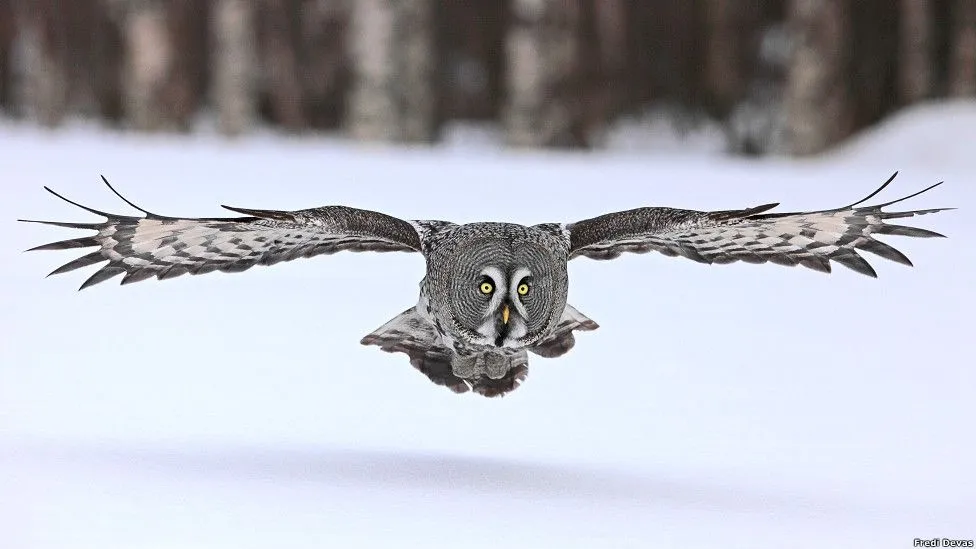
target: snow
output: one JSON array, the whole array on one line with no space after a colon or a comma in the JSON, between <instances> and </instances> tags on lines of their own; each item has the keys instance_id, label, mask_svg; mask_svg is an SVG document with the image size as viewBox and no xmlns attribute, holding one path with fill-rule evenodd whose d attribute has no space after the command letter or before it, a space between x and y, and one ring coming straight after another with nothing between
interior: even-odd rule
<instances>
[{"instance_id":1,"label":"snow","mask_svg":"<svg viewBox=\"0 0 976 549\"><path fill-rule=\"evenodd\" d=\"M976 538L974 311L974 232L976 104L969 102L914 108L821 159L747 161L709 153L616 150L594 153L522 152L468 142L427 149L354 144L330 138L291 138L268 133L228 142L211 135L136 137L79 123L53 133L11 122L0 123L0 160L6 175L0 210L8 235L0 258L0 548L499 547L911 547L914 537ZM902 172L879 199L894 199L944 179L948 183L907 203L907 207L961 207L910 222L949 235L949 239L886 238L916 262L913 269L870 257L881 277L876 281L837 266L833 275L769 265L706 266L658 255L630 255L611 262L573 261L570 303L602 325L560 359L532 358L528 381L503 400L451 394L412 369L405 357L358 345L358 339L415 302L424 262L413 254L341 254L247 271L116 286L113 281L76 293L86 273L43 277L78 251L20 253L28 247L84 233L12 221L18 217L83 221L95 218L43 192L42 184L94 208L131 212L97 180L102 173L134 202L162 214L220 216L218 205L288 209L335 203L374 209L405 218L537 222L572 220L645 204L724 210L780 200L785 210L838 206L870 193L896 169Z\"/></svg>"}]
</instances>

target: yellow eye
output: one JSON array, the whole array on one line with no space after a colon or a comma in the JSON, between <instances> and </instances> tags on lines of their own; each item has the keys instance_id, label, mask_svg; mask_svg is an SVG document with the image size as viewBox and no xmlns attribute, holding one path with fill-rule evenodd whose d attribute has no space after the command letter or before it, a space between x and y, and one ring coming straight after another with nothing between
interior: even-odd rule
<instances>
[{"instance_id":1,"label":"yellow eye","mask_svg":"<svg viewBox=\"0 0 976 549\"><path fill-rule=\"evenodd\" d=\"M524 296L528 294L530 289L529 285L526 283L521 283L517 288L517 292L520 296Z\"/></svg>"},{"instance_id":2,"label":"yellow eye","mask_svg":"<svg viewBox=\"0 0 976 549\"><path fill-rule=\"evenodd\" d=\"M494 290L494 289L493 285L489 282L484 282L482 283L481 283L479 288L482 293L488 295L486 294L491 294Z\"/></svg>"}]
</instances>

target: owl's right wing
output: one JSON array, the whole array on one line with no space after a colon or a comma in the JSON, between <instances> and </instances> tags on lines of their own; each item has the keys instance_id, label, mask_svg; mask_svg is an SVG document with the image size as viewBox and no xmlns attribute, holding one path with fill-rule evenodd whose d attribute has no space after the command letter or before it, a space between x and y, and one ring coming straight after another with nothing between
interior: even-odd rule
<instances>
[{"instance_id":1,"label":"owl's right wing","mask_svg":"<svg viewBox=\"0 0 976 549\"><path fill-rule=\"evenodd\" d=\"M104 262L108 262L83 283L80 290L123 273L122 285L150 278L167 279L186 274L200 274L214 271L239 272L256 265L269 265L284 261L341 251L395 251L420 252L427 225L435 222L410 222L377 212L341 206L329 206L291 211L259 210L223 206L246 217L212 218L181 218L158 215L135 206L104 181L124 202L146 214L139 217L106 213L73 202L45 187L52 194L92 213L106 217L107 221L99 223L84 223L20 220L72 228L96 230L97 234L38 246L31 250L55 250L92 247L99 248L56 269L50 274L58 274Z\"/></svg>"},{"instance_id":2,"label":"owl's right wing","mask_svg":"<svg viewBox=\"0 0 976 549\"><path fill-rule=\"evenodd\" d=\"M626 252L641 253L656 251L668 256L681 256L703 263L725 264L740 261L751 263L772 263L789 266L800 265L823 272L831 272L830 261L836 262L868 276L876 277L875 269L857 252L864 251L910 266L909 258L894 248L876 239L874 235L896 235L916 237L939 237L943 235L925 229L886 223L887 220L905 218L942 211L946 208L886 212L883 208L926 192L940 183L903 198L874 206L858 206L880 192L895 178L894 174L885 184L865 198L848 206L820 211L769 213L778 204L768 204L740 210L700 211L660 207L649 207L607 214L569 224L544 224L539 227L561 235L569 247L569 259L582 256L596 259L613 259Z\"/></svg>"}]
</instances>

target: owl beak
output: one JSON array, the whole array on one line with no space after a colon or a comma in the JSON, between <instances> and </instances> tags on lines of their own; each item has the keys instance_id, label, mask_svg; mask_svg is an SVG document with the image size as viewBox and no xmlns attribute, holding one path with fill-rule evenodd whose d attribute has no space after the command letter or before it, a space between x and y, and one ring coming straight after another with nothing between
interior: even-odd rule
<instances>
[{"instance_id":1,"label":"owl beak","mask_svg":"<svg viewBox=\"0 0 976 549\"><path fill-rule=\"evenodd\" d=\"M502 318L503 324L507 325L509 321L510 315L510 311L509 306L507 303L503 305L502 314Z\"/></svg>"}]
</instances>

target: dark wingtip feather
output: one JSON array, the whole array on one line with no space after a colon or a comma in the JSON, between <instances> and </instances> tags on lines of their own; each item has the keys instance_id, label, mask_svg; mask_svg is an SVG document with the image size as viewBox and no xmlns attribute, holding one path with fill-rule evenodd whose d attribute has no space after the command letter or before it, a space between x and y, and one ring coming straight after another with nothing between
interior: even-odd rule
<instances>
[{"instance_id":1,"label":"dark wingtip feather","mask_svg":"<svg viewBox=\"0 0 976 549\"><path fill-rule=\"evenodd\" d=\"M121 281L119 285L126 285L151 278L157 273L150 269L138 269L140 270L128 271Z\"/></svg>"},{"instance_id":2,"label":"dark wingtip feather","mask_svg":"<svg viewBox=\"0 0 976 549\"><path fill-rule=\"evenodd\" d=\"M273 210L264 210L244 208L234 207L225 205L221 205L221 207L233 212L255 217L267 219L271 219L283 221L294 221L294 216L289 212Z\"/></svg>"},{"instance_id":3,"label":"dark wingtip feather","mask_svg":"<svg viewBox=\"0 0 976 549\"><path fill-rule=\"evenodd\" d=\"M89 223L63 222L36 220L19 219L16 221L22 222L43 224L67 228L84 229L89 229L98 230L101 224Z\"/></svg>"},{"instance_id":4,"label":"dark wingtip feather","mask_svg":"<svg viewBox=\"0 0 976 549\"><path fill-rule=\"evenodd\" d=\"M826 258L817 256L811 256L800 260L799 265L803 266L810 269L827 274L831 273L832 269L829 262Z\"/></svg>"},{"instance_id":5,"label":"dark wingtip feather","mask_svg":"<svg viewBox=\"0 0 976 549\"><path fill-rule=\"evenodd\" d=\"M829 258L861 274L874 278L878 277L876 272L872 266L867 261L857 254L853 252L846 254L838 254Z\"/></svg>"},{"instance_id":6,"label":"dark wingtip feather","mask_svg":"<svg viewBox=\"0 0 976 549\"><path fill-rule=\"evenodd\" d=\"M112 186L109 182L104 175L100 175L101 179L110 190L119 198L127 204L133 208L145 214L150 217L155 218L160 218L164 217L155 214L138 206L125 197Z\"/></svg>"},{"instance_id":7,"label":"dark wingtip feather","mask_svg":"<svg viewBox=\"0 0 976 549\"><path fill-rule=\"evenodd\" d=\"M929 209L894 212L872 212L885 220L892 219L905 218L926 215L934 213L938 213L944 211L949 211L959 209L954 207L950 207L946 208L933 208Z\"/></svg>"},{"instance_id":8,"label":"dark wingtip feather","mask_svg":"<svg viewBox=\"0 0 976 549\"><path fill-rule=\"evenodd\" d=\"M855 244L855 248L873 253L883 258L908 266L913 266L913 264L907 256L895 248L881 241L873 239L869 239Z\"/></svg>"},{"instance_id":9,"label":"dark wingtip feather","mask_svg":"<svg viewBox=\"0 0 976 549\"><path fill-rule=\"evenodd\" d=\"M37 246L24 251L58 250L77 248L91 247L100 245L94 237L79 237L81 238L70 239Z\"/></svg>"},{"instance_id":10,"label":"dark wingtip feather","mask_svg":"<svg viewBox=\"0 0 976 549\"><path fill-rule=\"evenodd\" d=\"M65 273L74 270L92 265L108 260L100 251L95 251L71 261L59 267L46 276L50 276Z\"/></svg>"},{"instance_id":11,"label":"dark wingtip feather","mask_svg":"<svg viewBox=\"0 0 976 549\"><path fill-rule=\"evenodd\" d=\"M946 236L931 230L908 226L888 224L883 224L873 230L881 234L925 238L946 238Z\"/></svg>"},{"instance_id":12,"label":"dark wingtip feather","mask_svg":"<svg viewBox=\"0 0 976 549\"><path fill-rule=\"evenodd\" d=\"M110 263L97 271L80 286L78 290L80 291L99 283L107 280L125 272L124 268Z\"/></svg>"},{"instance_id":13,"label":"dark wingtip feather","mask_svg":"<svg viewBox=\"0 0 976 549\"><path fill-rule=\"evenodd\" d=\"M769 210L774 208L780 205L780 203L770 203L761 205L751 208L749 208L740 213L744 216L755 215Z\"/></svg>"},{"instance_id":14,"label":"dark wingtip feather","mask_svg":"<svg viewBox=\"0 0 976 549\"><path fill-rule=\"evenodd\" d=\"M708 217L716 221L745 218L757 215L779 206L779 203L769 203L754 207L738 210L725 210L710 212Z\"/></svg>"},{"instance_id":15,"label":"dark wingtip feather","mask_svg":"<svg viewBox=\"0 0 976 549\"><path fill-rule=\"evenodd\" d=\"M46 186L42 187L50 193L55 196L68 203L85 210L91 213L102 216L107 218L111 218L112 216L105 212L88 207L67 198L54 191L50 188Z\"/></svg>"},{"instance_id":16,"label":"dark wingtip feather","mask_svg":"<svg viewBox=\"0 0 976 549\"><path fill-rule=\"evenodd\" d=\"M907 200L920 195L941 185L945 182L944 181L940 181L928 187L907 196L884 203L872 207L870 208L879 210L885 207Z\"/></svg>"},{"instance_id":17,"label":"dark wingtip feather","mask_svg":"<svg viewBox=\"0 0 976 549\"><path fill-rule=\"evenodd\" d=\"M852 208L869 200L880 193L892 183L900 172L896 170L880 187L862 199L851 204L841 209L848 209Z\"/></svg>"},{"instance_id":18,"label":"dark wingtip feather","mask_svg":"<svg viewBox=\"0 0 976 549\"><path fill-rule=\"evenodd\" d=\"M895 171L880 187L865 197L849 205L839 208L837 208L833 211L841 211L853 208L858 205L863 203L877 195L893 182L899 173L899 171Z\"/></svg>"}]
</instances>

